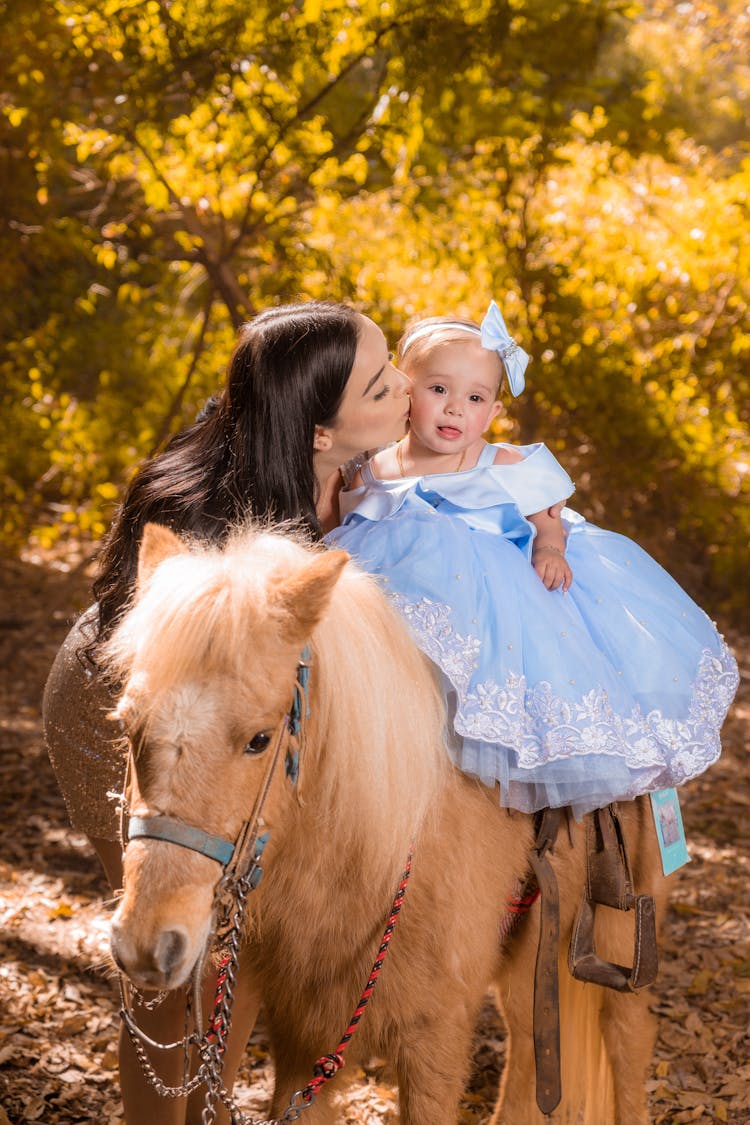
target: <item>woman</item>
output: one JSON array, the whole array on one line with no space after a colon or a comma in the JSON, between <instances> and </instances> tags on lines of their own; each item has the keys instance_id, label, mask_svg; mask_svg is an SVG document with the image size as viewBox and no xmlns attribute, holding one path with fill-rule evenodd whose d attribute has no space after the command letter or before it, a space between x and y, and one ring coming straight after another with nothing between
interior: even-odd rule
<instances>
[{"instance_id":1,"label":"woman","mask_svg":"<svg viewBox=\"0 0 750 1125\"><path fill-rule=\"evenodd\" d=\"M106 718L113 700L96 669L97 644L108 636L134 590L139 543L145 523L153 521L206 540L222 540L234 524L249 516L299 522L317 539L338 523L338 494L344 482L340 468L363 450L376 448L402 437L408 413L408 380L393 367L384 336L370 319L343 305L312 302L269 309L242 328L223 391L192 427L175 437L165 451L147 462L134 478L102 549L94 589L97 603L79 619L58 653L44 692L44 727L50 755L74 827L88 836L104 866L113 892L121 888L122 872L116 797L123 787L124 763L117 738ZM120 1075L127 1125L159 1120L161 1125L200 1121L202 1102L200 1092L189 1101L160 1098L146 1082L127 1036L121 1036ZM183 994L171 994L153 1013L142 1007L138 1018L152 1038L172 1042L182 1036L185 1011ZM257 1011L256 997L238 995L234 1010L235 1031L228 1052L225 1076L230 1087ZM171 1085L181 1078L179 1051L154 1059L161 1075Z\"/></svg>"}]
</instances>

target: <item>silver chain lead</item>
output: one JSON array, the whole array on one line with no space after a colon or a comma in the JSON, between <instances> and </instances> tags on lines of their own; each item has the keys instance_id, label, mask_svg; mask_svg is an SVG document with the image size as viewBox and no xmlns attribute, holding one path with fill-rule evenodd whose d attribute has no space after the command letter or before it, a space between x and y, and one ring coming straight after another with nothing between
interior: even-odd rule
<instances>
[{"instance_id":1,"label":"silver chain lead","mask_svg":"<svg viewBox=\"0 0 750 1125\"><path fill-rule=\"evenodd\" d=\"M235 993L244 914L249 893L253 886L254 864L250 870L232 885L222 880L217 890L221 913L217 931L224 934L222 944L228 953L223 969L225 975L220 1006L214 1009L212 1022L216 1027L200 1037L194 1033L172 1044L159 1044L149 1038L137 1025L124 999L121 1016L146 1079L159 1096L173 1099L189 1096L201 1086L206 1088L205 1104L201 1118L202 1125L215 1125L219 1101L230 1111L232 1125L282 1125L299 1120L304 1110L312 1104L312 1098L305 1098L302 1091L296 1091L281 1118L262 1120L249 1117L241 1111L232 1095L223 1084L223 1070ZM146 1044L166 1050L182 1047L187 1058L191 1045L197 1047L201 1062L195 1076L177 1086L167 1085L159 1076L146 1051Z\"/></svg>"}]
</instances>

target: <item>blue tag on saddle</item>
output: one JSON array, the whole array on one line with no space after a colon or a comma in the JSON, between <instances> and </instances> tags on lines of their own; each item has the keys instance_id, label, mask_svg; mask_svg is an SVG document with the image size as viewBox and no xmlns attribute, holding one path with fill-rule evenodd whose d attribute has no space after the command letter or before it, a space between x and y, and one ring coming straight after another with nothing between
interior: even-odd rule
<instances>
[{"instance_id":1,"label":"blue tag on saddle","mask_svg":"<svg viewBox=\"0 0 750 1125\"><path fill-rule=\"evenodd\" d=\"M690 861L686 841L677 792L674 788L651 792L650 797L661 857L664 876L668 875Z\"/></svg>"}]
</instances>

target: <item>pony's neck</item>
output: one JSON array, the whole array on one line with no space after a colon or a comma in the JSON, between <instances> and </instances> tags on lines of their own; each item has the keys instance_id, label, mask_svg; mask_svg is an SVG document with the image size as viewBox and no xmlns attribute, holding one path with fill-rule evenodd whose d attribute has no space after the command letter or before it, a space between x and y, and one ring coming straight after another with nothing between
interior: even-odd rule
<instances>
[{"instance_id":1,"label":"pony's neck","mask_svg":"<svg viewBox=\"0 0 750 1125\"><path fill-rule=\"evenodd\" d=\"M402 866L411 843L419 833L425 817L435 810L449 767L443 740L443 705L430 668L401 621L374 582L357 572L346 572L335 588L329 612L314 634L311 674L311 713L300 794L311 817L324 822L335 846L359 867L362 877L375 870L391 872Z\"/></svg>"}]
</instances>

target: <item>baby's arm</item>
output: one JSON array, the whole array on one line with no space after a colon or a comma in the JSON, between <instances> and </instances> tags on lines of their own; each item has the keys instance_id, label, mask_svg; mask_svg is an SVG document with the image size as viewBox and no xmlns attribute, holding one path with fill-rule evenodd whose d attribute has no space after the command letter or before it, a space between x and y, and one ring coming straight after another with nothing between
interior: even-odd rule
<instances>
[{"instance_id":1,"label":"baby's arm","mask_svg":"<svg viewBox=\"0 0 750 1125\"><path fill-rule=\"evenodd\" d=\"M536 528L532 558L532 565L548 589L555 589L562 585L564 591L572 584L572 572L565 559L565 537L560 516L564 503L560 502L548 508L526 517ZM523 455L511 446L499 446L493 464L515 463L523 460Z\"/></svg>"},{"instance_id":2,"label":"baby's arm","mask_svg":"<svg viewBox=\"0 0 750 1125\"><path fill-rule=\"evenodd\" d=\"M563 591L567 591L572 583L572 572L565 558L565 537L560 515L563 506L561 503L527 517L537 530L532 552L532 565L548 590L554 590L561 586Z\"/></svg>"}]
</instances>

